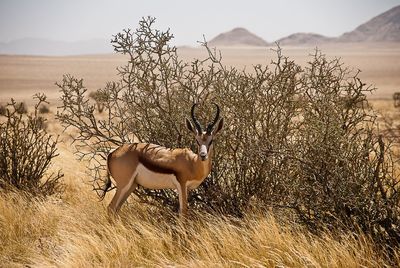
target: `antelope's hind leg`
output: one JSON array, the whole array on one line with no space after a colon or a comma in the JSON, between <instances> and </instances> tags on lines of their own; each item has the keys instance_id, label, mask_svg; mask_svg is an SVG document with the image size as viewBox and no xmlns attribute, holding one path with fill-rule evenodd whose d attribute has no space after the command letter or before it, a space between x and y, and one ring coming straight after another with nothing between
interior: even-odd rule
<instances>
[{"instance_id":1,"label":"antelope's hind leg","mask_svg":"<svg viewBox=\"0 0 400 268\"><path fill-rule=\"evenodd\" d=\"M131 181L122 188L117 186L117 189L115 194L109 206L108 207L108 213L114 215L118 213L120 209L123 204L127 199L132 192L136 189L137 185L135 181L137 176L136 174Z\"/></svg>"}]
</instances>

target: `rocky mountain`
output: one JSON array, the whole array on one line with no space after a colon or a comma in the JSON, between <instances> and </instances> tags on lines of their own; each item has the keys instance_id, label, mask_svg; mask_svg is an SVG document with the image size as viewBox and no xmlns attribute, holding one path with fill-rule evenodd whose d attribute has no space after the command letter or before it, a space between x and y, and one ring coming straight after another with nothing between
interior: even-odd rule
<instances>
[{"instance_id":1,"label":"rocky mountain","mask_svg":"<svg viewBox=\"0 0 400 268\"><path fill-rule=\"evenodd\" d=\"M208 43L213 46L267 46L268 44L265 40L243 28L236 28L228 32L222 33L218 35L214 38L209 41Z\"/></svg>"},{"instance_id":2,"label":"rocky mountain","mask_svg":"<svg viewBox=\"0 0 400 268\"><path fill-rule=\"evenodd\" d=\"M367 22L359 26L354 30L350 32L345 33L337 39L338 41L345 42L400 42L400 6L397 6L373 18Z\"/></svg>"},{"instance_id":3,"label":"rocky mountain","mask_svg":"<svg viewBox=\"0 0 400 268\"><path fill-rule=\"evenodd\" d=\"M295 33L275 41L282 45L291 45L295 46L308 45L314 46L331 42L400 42L400 6L397 6L375 17L358 27L353 31L345 33L339 37L328 37L313 33ZM220 34L210 41L210 45L225 46L245 45L256 46L265 46L269 44L261 38L243 28L237 28L232 31Z\"/></svg>"},{"instance_id":4,"label":"rocky mountain","mask_svg":"<svg viewBox=\"0 0 400 268\"><path fill-rule=\"evenodd\" d=\"M326 37L315 33L296 33L277 40L280 45L292 45L297 46L306 45L310 45L314 46L329 42L400 42L400 5L393 8L375 17L350 32L345 33L339 37L335 38ZM105 39L97 39L74 42L55 41L46 39L30 38L24 38L5 43L0 43L0 54L29 55L50 55L48 56L63 55L99 54L108 53L112 53L113 49L109 41ZM243 28L236 28L228 32L222 33L209 41L209 44L213 46L267 46L269 45L265 40Z\"/></svg>"},{"instance_id":5,"label":"rocky mountain","mask_svg":"<svg viewBox=\"0 0 400 268\"><path fill-rule=\"evenodd\" d=\"M316 45L329 42L333 40L333 38L325 37L325 36L313 33L296 33L280 39L275 42L279 43L281 45Z\"/></svg>"},{"instance_id":6,"label":"rocky mountain","mask_svg":"<svg viewBox=\"0 0 400 268\"><path fill-rule=\"evenodd\" d=\"M16 40L6 43L0 43L0 54L29 55L47 55L51 56L62 55L70 55L93 54L97 54L112 53L113 49L109 41L102 39L95 39L83 41L75 42L67 42L50 40L46 39L30 38L25 38Z\"/></svg>"}]
</instances>

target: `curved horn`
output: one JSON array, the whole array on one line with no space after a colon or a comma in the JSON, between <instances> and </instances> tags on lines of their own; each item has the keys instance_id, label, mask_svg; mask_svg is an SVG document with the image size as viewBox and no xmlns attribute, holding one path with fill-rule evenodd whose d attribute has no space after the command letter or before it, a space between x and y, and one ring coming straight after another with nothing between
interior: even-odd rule
<instances>
[{"instance_id":1,"label":"curved horn","mask_svg":"<svg viewBox=\"0 0 400 268\"><path fill-rule=\"evenodd\" d=\"M216 114L213 121L209 124L208 123L207 130L207 134L211 134L212 131L219 118L220 110L219 106L215 103L213 103L216 107Z\"/></svg>"},{"instance_id":2,"label":"curved horn","mask_svg":"<svg viewBox=\"0 0 400 268\"><path fill-rule=\"evenodd\" d=\"M202 132L202 129L200 124L198 120L196 119L194 111L196 106L197 106L196 102L195 105L194 103L191 109L191 116L195 126L199 134L203 133Z\"/></svg>"}]
</instances>

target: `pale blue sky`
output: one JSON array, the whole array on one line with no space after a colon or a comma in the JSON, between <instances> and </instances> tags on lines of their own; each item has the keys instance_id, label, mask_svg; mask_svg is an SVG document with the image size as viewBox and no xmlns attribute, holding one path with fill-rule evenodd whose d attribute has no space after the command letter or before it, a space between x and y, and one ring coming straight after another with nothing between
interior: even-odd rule
<instances>
[{"instance_id":1,"label":"pale blue sky","mask_svg":"<svg viewBox=\"0 0 400 268\"><path fill-rule=\"evenodd\" d=\"M125 28L136 28L140 17L151 15L157 18L157 28L162 29L171 28L171 32L175 35L175 44L182 45L196 45L196 41L201 40L204 33L208 40L222 32L228 31L235 27L244 27L270 42L296 32L312 32L330 36L338 36L347 31L351 31L360 24L381 13L395 6L400 4L400 0L272 0L221 1L215 0L172 0L168 1L158 0L139 1L127 0L70 0L66 1L56 0L0 0L0 42L10 41L14 39L29 37L68 41L76 41L97 38L110 39L112 35Z\"/></svg>"}]
</instances>

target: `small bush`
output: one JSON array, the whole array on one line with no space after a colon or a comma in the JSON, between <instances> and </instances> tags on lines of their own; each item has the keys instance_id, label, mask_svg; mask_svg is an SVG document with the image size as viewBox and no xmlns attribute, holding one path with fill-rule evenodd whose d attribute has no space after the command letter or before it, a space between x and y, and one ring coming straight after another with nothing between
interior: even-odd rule
<instances>
[{"instance_id":1,"label":"small bush","mask_svg":"<svg viewBox=\"0 0 400 268\"><path fill-rule=\"evenodd\" d=\"M6 115L6 111L7 111L5 106L1 104L0 105L0 115L5 116Z\"/></svg>"},{"instance_id":2,"label":"small bush","mask_svg":"<svg viewBox=\"0 0 400 268\"><path fill-rule=\"evenodd\" d=\"M48 106L43 104L43 106L42 104L39 108L39 113L42 114L46 114L50 112L50 110Z\"/></svg>"},{"instance_id":3,"label":"small bush","mask_svg":"<svg viewBox=\"0 0 400 268\"><path fill-rule=\"evenodd\" d=\"M88 96L96 102L97 110L100 113L102 113L105 107L105 104L107 100L107 95L103 92L100 90L96 91L94 91L90 92Z\"/></svg>"},{"instance_id":4,"label":"small bush","mask_svg":"<svg viewBox=\"0 0 400 268\"><path fill-rule=\"evenodd\" d=\"M56 147L59 138L55 139L45 131L45 127L46 119L38 115L38 111L41 104L46 102L46 96L37 94L34 98L37 99L33 114L25 114L21 113L21 104L16 102L12 99L10 103L6 107L7 111L6 116L6 121L0 123L0 188L8 189L10 187L25 191L34 195L49 195L61 191L62 187L60 179L63 175L60 171L53 173L48 172L52 159L58 155Z\"/></svg>"},{"instance_id":5,"label":"small bush","mask_svg":"<svg viewBox=\"0 0 400 268\"><path fill-rule=\"evenodd\" d=\"M15 105L15 111L20 114L27 114L28 110L28 109L25 103L23 102L21 102Z\"/></svg>"}]
</instances>

